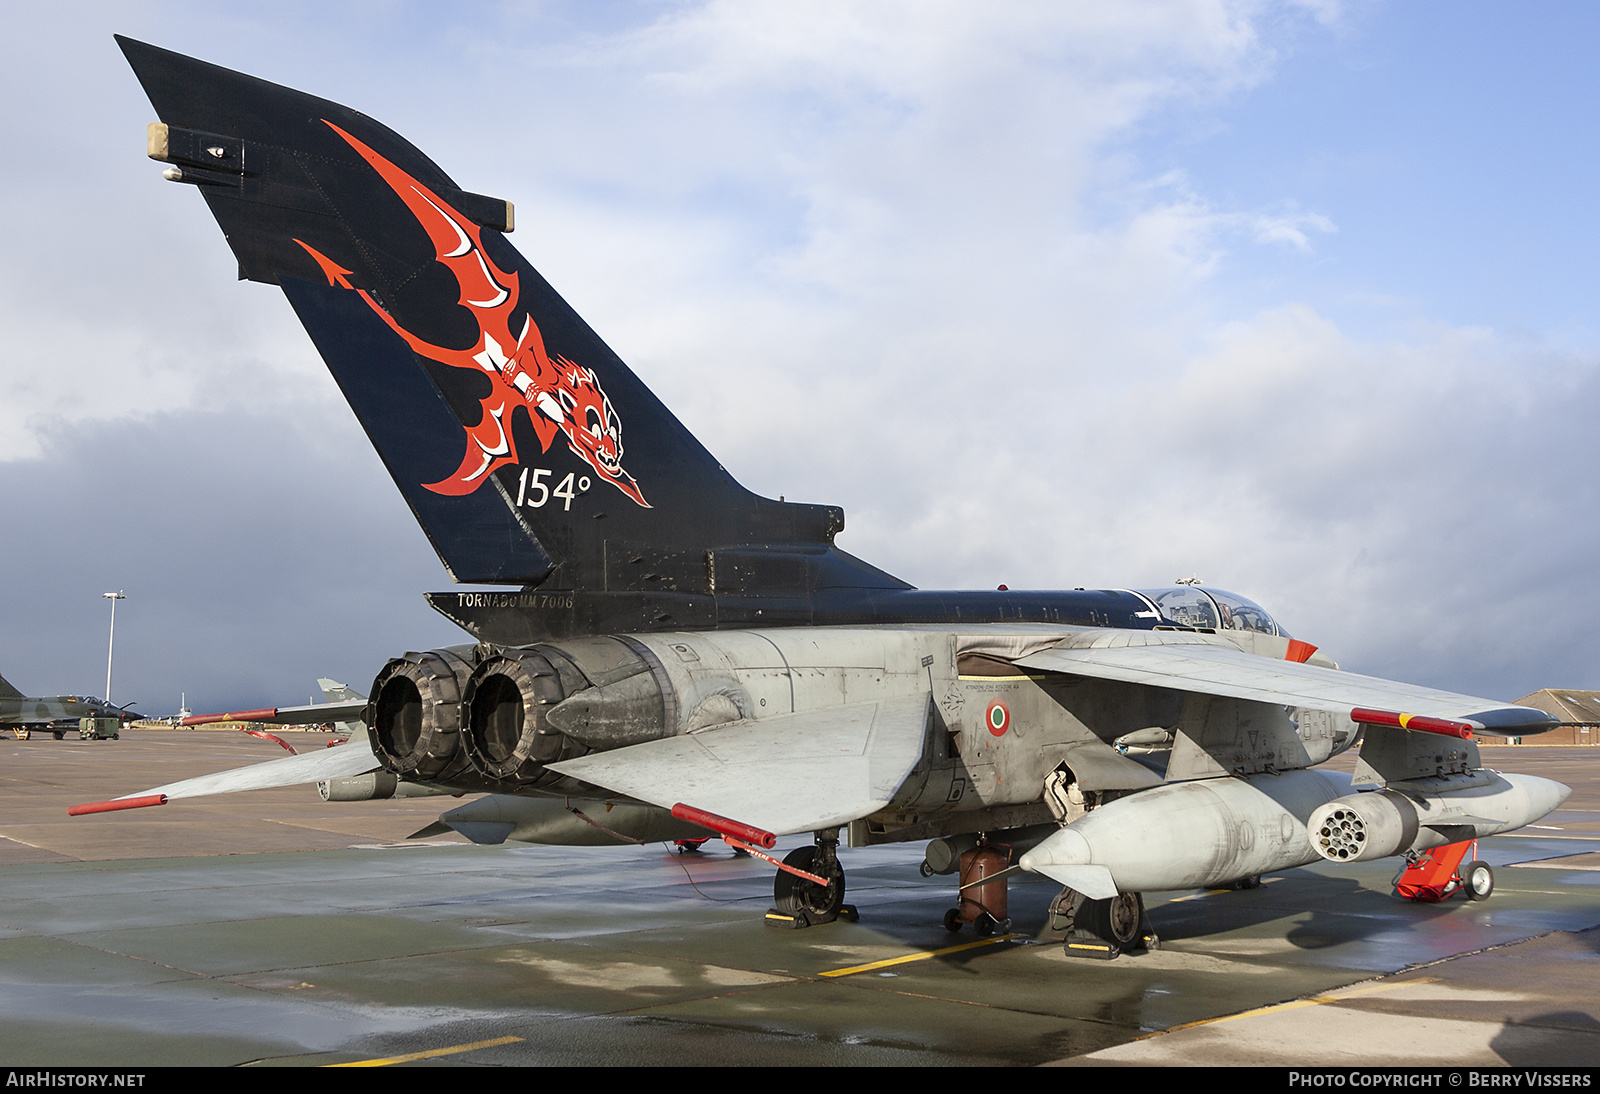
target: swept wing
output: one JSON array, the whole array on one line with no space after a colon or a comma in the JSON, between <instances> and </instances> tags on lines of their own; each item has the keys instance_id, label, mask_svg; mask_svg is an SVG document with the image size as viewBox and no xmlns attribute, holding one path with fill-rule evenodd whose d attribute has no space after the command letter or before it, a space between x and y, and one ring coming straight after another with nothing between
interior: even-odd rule
<instances>
[{"instance_id":1,"label":"swept wing","mask_svg":"<svg viewBox=\"0 0 1600 1094\"><path fill-rule=\"evenodd\" d=\"M180 723L186 727L228 721L253 722L284 725L306 725L352 721L359 720L367 704L366 698L341 702L269 708L187 716Z\"/></svg>"},{"instance_id":2,"label":"swept wing","mask_svg":"<svg viewBox=\"0 0 1600 1094\"><path fill-rule=\"evenodd\" d=\"M364 774L378 769L378 761L364 742L335 747L176 782L108 801L70 807L69 814L76 815L163 804L170 800L310 783L328 779Z\"/></svg>"},{"instance_id":3,"label":"swept wing","mask_svg":"<svg viewBox=\"0 0 1600 1094\"><path fill-rule=\"evenodd\" d=\"M1430 719L1467 723L1471 731L1510 736L1543 732L1559 724L1553 716L1539 710L1286 660L1279 660L1247 652L1224 637L1199 633L1115 630L1073 635L1052 646L1014 659L1016 667L1035 671L1059 672L1225 697L1326 711L1373 724L1373 715L1385 715L1380 724L1391 724L1390 717L1405 716L1404 728L1424 728ZM1412 716L1422 716L1423 722L1412 727Z\"/></svg>"},{"instance_id":4,"label":"swept wing","mask_svg":"<svg viewBox=\"0 0 1600 1094\"><path fill-rule=\"evenodd\" d=\"M682 803L783 835L839 826L886 808L922 757L930 724L931 698L926 694L739 722L552 764L561 773L667 809Z\"/></svg>"}]
</instances>

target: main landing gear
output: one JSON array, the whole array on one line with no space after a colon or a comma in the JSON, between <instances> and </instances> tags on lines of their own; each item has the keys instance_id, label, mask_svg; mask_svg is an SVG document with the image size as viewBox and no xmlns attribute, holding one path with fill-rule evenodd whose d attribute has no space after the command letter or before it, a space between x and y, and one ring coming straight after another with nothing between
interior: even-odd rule
<instances>
[{"instance_id":1,"label":"main landing gear","mask_svg":"<svg viewBox=\"0 0 1600 1094\"><path fill-rule=\"evenodd\" d=\"M793 928L802 928L843 919L854 923L859 917L856 907L844 903L845 875L837 859L838 829L830 829L816 833L814 846L798 848L785 857L783 865L790 869L780 869L774 881L774 907L766 916L768 923ZM826 886L790 871L799 871L827 881Z\"/></svg>"},{"instance_id":2,"label":"main landing gear","mask_svg":"<svg viewBox=\"0 0 1600 1094\"><path fill-rule=\"evenodd\" d=\"M1049 912L1050 929L1065 933L1064 952L1069 956L1110 960L1123 952L1159 949L1159 938L1149 924L1140 893L1119 893L1113 898L1092 900L1069 888L1064 888L1052 902Z\"/></svg>"}]
</instances>

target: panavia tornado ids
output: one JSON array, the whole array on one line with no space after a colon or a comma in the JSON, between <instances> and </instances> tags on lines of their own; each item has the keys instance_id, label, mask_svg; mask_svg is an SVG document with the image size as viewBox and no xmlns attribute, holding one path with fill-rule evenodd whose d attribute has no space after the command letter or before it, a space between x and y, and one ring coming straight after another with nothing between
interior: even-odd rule
<instances>
[{"instance_id":1,"label":"panavia tornado ids","mask_svg":"<svg viewBox=\"0 0 1600 1094\"><path fill-rule=\"evenodd\" d=\"M33 731L49 732L59 741L68 732L78 732L81 718L116 719L123 725L141 715L128 709L132 703L119 707L97 697L69 695L27 697L0 676L0 732L11 729L18 739L27 740Z\"/></svg>"},{"instance_id":2,"label":"panavia tornado ids","mask_svg":"<svg viewBox=\"0 0 1600 1094\"><path fill-rule=\"evenodd\" d=\"M453 579L505 589L427 595L473 642L397 656L381 670L359 708L368 741L75 809L119 809L223 790L318 780L329 797L484 792L439 820L473 839L597 845L716 836L759 853L783 833L814 836L777 865L774 920L804 926L848 913L839 848L928 840L924 873L961 871L968 885L945 925L1005 928L1002 871L1042 872L1065 886L1051 913L1071 937L1098 939L1113 954L1147 933L1140 893L1252 882L1262 874L1317 862L1411 856L1517 828L1553 810L1569 793L1560 783L1484 769L1473 735L1538 733L1555 722L1538 710L1347 673L1247 598L1191 584L1147 590L923 591L837 548L841 509L762 498L744 490L510 244L512 204L466 190L401 136L350 108L127 39L118 39L161 120L149 127L148 154L207 202L246 278L282 289ZM1364 738L1356 776L1316 769ZM1473 895L1487 895L1486 866L1466 869ZM303 720L305 711L251 711L252 720Z\"/></svg>"}]
</instances>

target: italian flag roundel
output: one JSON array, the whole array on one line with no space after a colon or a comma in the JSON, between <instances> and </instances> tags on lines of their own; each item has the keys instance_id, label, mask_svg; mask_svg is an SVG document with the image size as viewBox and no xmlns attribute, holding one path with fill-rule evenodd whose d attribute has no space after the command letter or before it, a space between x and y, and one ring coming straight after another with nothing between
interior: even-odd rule
<instances>
[{"instance_id":1,"label":"italian flag roundel","mask_svg":"<svg viewBox=\"0 0 1600 1094\"><path fill-rule=\"evenodd\" d=\"M995 736L1003 736L1009 727L1011 717L1009 709L1005 703L999 699L991 700L986 712L986 722L988 730Z\"/></svg>"}]
</instances>

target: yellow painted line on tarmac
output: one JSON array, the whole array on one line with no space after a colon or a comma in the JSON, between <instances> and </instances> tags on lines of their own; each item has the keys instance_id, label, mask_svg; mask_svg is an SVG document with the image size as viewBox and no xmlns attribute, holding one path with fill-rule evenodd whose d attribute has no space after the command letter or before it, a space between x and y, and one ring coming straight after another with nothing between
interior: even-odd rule
<instances>
[{"instance_id":1,"label":"yellow painted line on tarmac","mask_svg":"<svg viewBox=\"0 0 1600 1094\"><path fill-rule=\"evenodd\" d=\"M1012 933L931 951L925 951L861 965L827 971L817 974L822 977L833 978L924 960L1007 941L1015 937Z\"/></svg>"},{"instance_id":2,"label":"yellow painted line on tarmac","mask_svg":"<svg viewBox=\"0 0 1600 1094\"><path fill-rule=\"evenodd\" d=\"M519 1042L523 1039L514 1035L466 1044L385 1058L326 1065L330 1067L380 1067L467 1052L490 1047Z\"/></svg>"},{"instance_id":3,"label":"yellow painted line on tarmac","mask_svg":"<svg viewBox=\"0 0 1600 1094\"><path fill-rule=\"evenodd\" d=\"M1340 1002L1420 984L1437 982L1438 978L1415 978L1402 981L1395 981L1331 995L1321 995L1219 1017L1180 1024L1138 1039L1145 1039L1182 1030L1323 1004Z\"/></svg>"},{"instance_id":4,"label":"yellow painted line on tarmac","mask_svg":"<svg viewBox=\"0 0 1600 1094\"><path fill-rule=\"evenodd\" d=\"M1225 893L1233 891L1228 889L1214 889L1190 894L1169 899L1166 903L1175 903L1199 899L1203 897Z\"/></svg>"}]
</instances>

